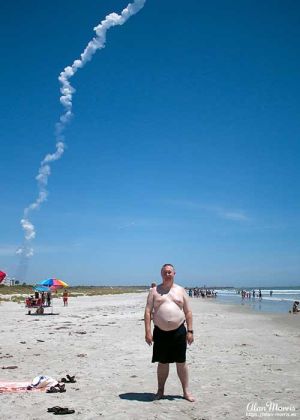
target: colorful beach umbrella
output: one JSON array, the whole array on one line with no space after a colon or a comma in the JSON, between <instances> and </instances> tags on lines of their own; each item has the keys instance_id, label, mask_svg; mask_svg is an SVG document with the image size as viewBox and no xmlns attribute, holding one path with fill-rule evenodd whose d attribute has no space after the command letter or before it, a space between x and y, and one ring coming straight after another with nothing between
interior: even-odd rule
<instances>
[{"instance_id":1,"label":"colorful beach umbrella","mask_svg":"<svg viewBox=\"0 0 300 420\"><path fill-rule=\"evenodd\" d=\"M54 289L59 288L64 288L68 287L68 284L61 280L60 279L52 278L53 279L44 280L36 284L39 285L49 287Z\"/></svg>"}]
</instances>

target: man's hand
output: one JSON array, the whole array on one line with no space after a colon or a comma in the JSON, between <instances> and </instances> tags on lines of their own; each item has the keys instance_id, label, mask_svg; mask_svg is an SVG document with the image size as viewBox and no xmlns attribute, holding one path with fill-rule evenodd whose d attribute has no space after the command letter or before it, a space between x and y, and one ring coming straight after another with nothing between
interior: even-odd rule
<instances>
[{"instance_id":1,"label":"man's hand","mask_svg":"<svg viewBox=\"0 0 300 420\"><path fill-rule=\"evenodd\" d=\"M153 341L153 337L151 333L150 331L150 333L146 333L145 338L146 343L150 346L151 346Z\"/></svg>"},{"instance_id":2,"label":"man's hand","mask_svg":"<svg viewBox=\"0 0 300 420\"><path fill-rule=\"evenodd\" d=\"M190 345L193 343L194 339L193 333L189 332L187 332L187 343Z\"/></svg>"}]
</instances>

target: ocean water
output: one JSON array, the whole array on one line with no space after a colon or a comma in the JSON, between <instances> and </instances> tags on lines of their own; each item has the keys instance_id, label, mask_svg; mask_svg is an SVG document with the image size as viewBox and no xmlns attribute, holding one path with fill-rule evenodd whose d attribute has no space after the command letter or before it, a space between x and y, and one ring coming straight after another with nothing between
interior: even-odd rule
<instances>
[{"instance_id":1,"label":"ocean water","mask_svg":"<svg viewBox=\"0 0 300 420\"><path fill-rule=\"evenodd\" d=\"M242 289L214 289L217 293L217 301L221 303L234 304L245 306L250 308L255 311L274 313L288 313L292 308L294 301L300 301L300 286L296 287L288 287L260 288L262 293L262 297L260 300L258 297L252 298L252 291L254 289L258 295L258 288L244 288L244 290L251 292L251 298L242 299L241 295L236 292ZM270 295L270 291L274 291L271 297Z\"/></svg>"}]
</instances>

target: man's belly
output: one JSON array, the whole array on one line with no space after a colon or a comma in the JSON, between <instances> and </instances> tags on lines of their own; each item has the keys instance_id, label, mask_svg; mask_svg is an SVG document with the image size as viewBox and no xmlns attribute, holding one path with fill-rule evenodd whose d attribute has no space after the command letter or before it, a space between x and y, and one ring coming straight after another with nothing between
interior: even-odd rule
<instances>
[{"instance_id":1,"label":"man's belly","mask_svg":"<svg viewBox=\"0 0 300 420\"><path fill-rule=\"evenodd\" d=\"M154 325L157 325L161 330L168 331L173 330L177 328L184 322L185 318L184 313L178 306L175 302L164 302L154 311L153 318Z\"/></svg>"}]
</instances>

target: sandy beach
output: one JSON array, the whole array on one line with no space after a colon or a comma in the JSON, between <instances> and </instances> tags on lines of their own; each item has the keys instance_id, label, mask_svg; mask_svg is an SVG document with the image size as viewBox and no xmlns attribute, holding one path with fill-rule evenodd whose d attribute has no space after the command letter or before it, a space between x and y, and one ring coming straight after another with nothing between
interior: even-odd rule
<instances>
[{"instance_id":1,"label":"sandy beach","mask_svg":"<svg viewBox=\"0 0 300 420\"><path fill-rule=\"evenodd\" d=\"M0 303L1 334L0 353L0 367L18 366L14 369L1 369L0 381L30 381L39 374L48 375L58 380L67 374L76 375L77 383L66 385L67 393L49 394L44 392L0 393L0 419L46 419L54 416L46 408L58 405L75 409L75 414L68 416L85 419L201 419L247 419L254 413L262 417L258 410L271 402L275 403L267 418L283 418L281 407L291 407L286 413L291 418L300 418L299 346L300 342L300 316L253 313L237 306L223 305L214 300L191 299L194 318L195 342L188 348L187 359L190 370L190 387L197 401L190 403L181 398L181 388L173 365L166 386L166 399L152 402L156 386L156 365L151 363L152 350L144 341L143 313L146 297L146 293L71 298L68 307L63 307L62 300L56 300L54 311L60 314L56 316L28 316L24 305L8 302Z\"/></svg>"}]
</instances>

